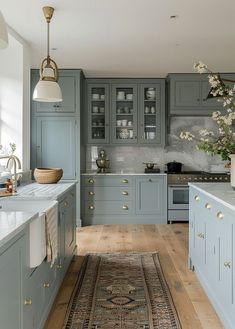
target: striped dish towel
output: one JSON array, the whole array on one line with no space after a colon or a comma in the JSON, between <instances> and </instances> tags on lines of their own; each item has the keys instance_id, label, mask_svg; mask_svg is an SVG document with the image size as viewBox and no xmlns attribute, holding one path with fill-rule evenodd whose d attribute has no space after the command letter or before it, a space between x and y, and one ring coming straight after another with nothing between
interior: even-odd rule
<instances>
[{"instance_id":1,"label":"striped dish towel","mask_svg":"<svg viewBox=\"0 0 235 329\"><path fill-rule=\"evenodd\" d=\"M47 258L47 262L49 262L52 264L49 266L53 267L58 255L58 201L57 203L56 201L52 203L52 206L45 211L46 227L46 234Z\"/></svg>"}]
</instances>

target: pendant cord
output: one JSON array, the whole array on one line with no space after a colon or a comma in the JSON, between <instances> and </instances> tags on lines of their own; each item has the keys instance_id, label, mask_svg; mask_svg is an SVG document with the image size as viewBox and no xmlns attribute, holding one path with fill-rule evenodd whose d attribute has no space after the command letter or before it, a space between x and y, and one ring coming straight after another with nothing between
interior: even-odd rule
<instances>
[{"instance_id":1,"label":"pendant cord","mask_svg":"<svg viewBox=\"0 0 235 329\"><path fill-rule=\"evenodd\" d=\"M50 24L49 26L50 22L47 22L47 57L50 57L49 52L49 32Z\"/></svg>"}]
</instances>

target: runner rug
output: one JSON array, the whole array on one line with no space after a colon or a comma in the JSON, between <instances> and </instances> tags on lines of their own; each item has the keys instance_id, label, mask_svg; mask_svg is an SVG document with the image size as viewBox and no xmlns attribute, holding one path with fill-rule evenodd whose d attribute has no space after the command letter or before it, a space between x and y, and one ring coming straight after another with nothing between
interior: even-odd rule
<instances>
[{"instance_id":1,"label":"runner rug","mask_svg":"<svg viewBox=\"0 0 235 329\"><path fill-rule=\"evenodd\" d=\"M170 293L163 274L157 253L109 253L105 254L90 254L85 258L68 310L64 327L66 329L177 329L181 328L180 324Z\"/></svg>"}]
</instances>

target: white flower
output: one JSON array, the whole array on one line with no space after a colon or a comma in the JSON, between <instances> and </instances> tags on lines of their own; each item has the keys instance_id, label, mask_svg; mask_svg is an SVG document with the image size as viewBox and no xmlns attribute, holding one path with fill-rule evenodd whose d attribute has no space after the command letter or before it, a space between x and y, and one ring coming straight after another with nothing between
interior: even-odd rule
<instances>
[{"instance_id":1,"label":"white flower","mask_svg":"<svg viewBox=\"0 0 235 329\"><path fill-rule=\"evenodd\" d=\"M197 71L199 73L203 73L207 72L207 65L206 65L200 61L198 63L194 63L194 67L193 65L195 71Z\"/></svg>"},{"instance_id":2,"label":"white flower","mask_svg":"<svg viewBox=\"0 0 235 329\"><path fill-rule=\"evenodd\" d=\"M221 114L221 112L220 111L216 111L212 113L212 118L213 120L217 120L218 118Z\"/></svg>"},{"instance_id":3,"label":"white flower","mask_svg":"<svg viewBox=\"0 0 235 329\"><path fill-rule=\"evenodd\" d=\"M180 134L180 138L183 139L190 141L195 137L194 135L189 132L185 131L182 131Z\"/></svg>"}]
</instances>

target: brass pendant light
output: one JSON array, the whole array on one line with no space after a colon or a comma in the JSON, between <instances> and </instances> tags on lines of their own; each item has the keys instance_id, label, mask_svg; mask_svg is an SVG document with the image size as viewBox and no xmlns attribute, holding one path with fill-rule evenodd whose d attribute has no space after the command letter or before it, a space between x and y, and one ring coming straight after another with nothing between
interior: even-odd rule
<instances>
[{"instance_id":1,"label":"brass pendant light","mask_svg":"<svg viewBox=\"0 0 235 329\"><path fill-rule=\"evenodd\" d=\"M43 8L43 12L47 22L47 57L43 59L40 69L40 79L35 88L33 94L33 100L43 102L62 102L62 95L60 87L58 83L58 68L56 62L50 58L49 49L50 49L49 40L49 25L54 12L54 8L47 6Z\"/></svg>"}]
</instances>

